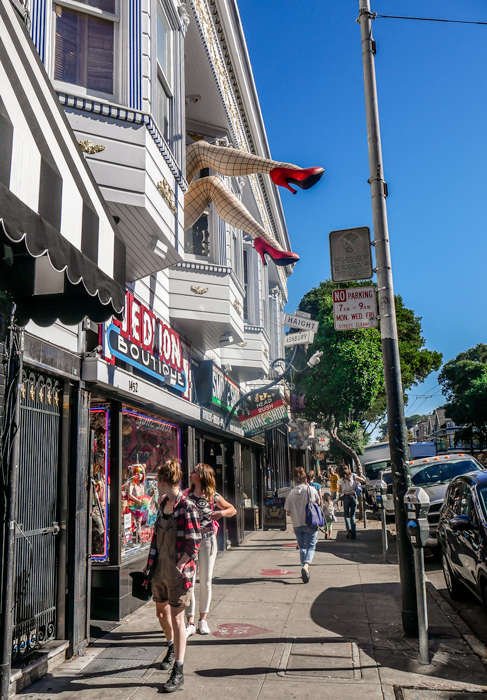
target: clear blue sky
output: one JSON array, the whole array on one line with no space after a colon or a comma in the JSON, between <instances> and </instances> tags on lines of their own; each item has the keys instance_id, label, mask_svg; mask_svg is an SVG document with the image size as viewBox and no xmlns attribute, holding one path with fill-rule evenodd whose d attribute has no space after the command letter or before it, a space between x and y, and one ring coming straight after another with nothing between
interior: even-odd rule
<instances>
[{"instance_id":1,"label":"clear blue sky","mask_svg":"<svg viewBox=\"0 0 487 700\"><path fill-rule=\"evenodd\" d=\"M376 18L372 28L377 45L376 65L385 177L389 187L388 212L395 291L421 318L427 347L443 353L444 362L480 342L487 342L486 322L487 144L487 26L462 25ZM330 276L328 234L331 230L367 225L372 229L361 51L358 0L238 0L272 155L277 160L293 162L303 167L322 165L326 171L322 181L311 190L293 194L280 190L293 249L302 257L289 281L289 310L294 310L305 292ZM382 14L487 21L486 0L407 0L371 0L372 10ZM425 401L411 397L405 413L427 412L444 402L441 394ZM439 394L435 373L411 394Z\"/></svg>"}]
</instances>

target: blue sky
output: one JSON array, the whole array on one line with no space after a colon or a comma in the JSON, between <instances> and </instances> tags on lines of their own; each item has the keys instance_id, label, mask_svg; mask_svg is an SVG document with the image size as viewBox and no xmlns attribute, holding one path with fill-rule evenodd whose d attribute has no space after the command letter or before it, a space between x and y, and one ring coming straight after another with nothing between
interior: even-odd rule
<instances>
[{"instance_id":1,"label":"blue sky","mask_svg":"<svg viewBox=\"0 0 487 700\"><path fill-rule=\"evenodd\" d=\"M487 26L449 24L377 18L372 25L377 46L376 65L385 178L389 186L388 214L395 292L402 295L406 305L421 316L426 347L443 352L444 362L480 342L486 342L487 125ZM331 230L367 225L372 229L361 48L357 0L320 0L316 4L297 0L238 0L272 155L277 160L293 162L303 167L322 165L326 171L322 181L310 191L280 191L293 248L302 257L289 281L289 310L294 310L305 292L330 276L328 234ZM372 10L381 14L444 18L487 22L486 0L407 0L371 0ZM410 393L433 398L411 397L405 413L429 412L444 401L434 374Z\"/></svg>"}]
</instances>

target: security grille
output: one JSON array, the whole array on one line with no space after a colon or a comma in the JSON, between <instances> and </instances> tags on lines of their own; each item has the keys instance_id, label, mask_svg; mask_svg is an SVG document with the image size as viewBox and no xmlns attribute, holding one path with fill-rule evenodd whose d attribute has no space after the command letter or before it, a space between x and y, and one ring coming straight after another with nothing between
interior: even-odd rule
<instances>
[{"instance_id":1,"label":"security grille","mask_svg":"<svg viewBox=\"0 0 487 700\"><path fill-rule=\"evenodd\" d=\"M15 570L12 642L14 660L32 653L38 647L54 637L56 625L56 607L57 557L56 536L59 531L57 520L58 456L62 393L57 380L25 369L22 374L21 395L19 476L15 549Z\"/></svg>"}]
</instances>

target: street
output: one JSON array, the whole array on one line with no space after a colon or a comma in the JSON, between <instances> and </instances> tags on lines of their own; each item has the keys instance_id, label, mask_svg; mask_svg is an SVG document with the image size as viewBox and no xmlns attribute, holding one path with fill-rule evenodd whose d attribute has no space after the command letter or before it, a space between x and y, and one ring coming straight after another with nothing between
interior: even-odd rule
<instances>
[{"instance_id":1,"label":"street","mask_svg":"<svg viewBox=\"0 0 487 700\"><path fill-rule=\"evenodd\" d=\"M185 664L185 684L182 693L197 698L242 697L263 700L284 695L288 698L348 698L357 695L372 700L420 697L410 689L422 689L421 698L484 698L487 681L486 666L468 643L471 633L447 606L441 607L428 586L431 665L421 666L418 660L418 641L402 636L398 566L381 564L381 536L377 521L369 520L366 531L359 525L357 541L346 540L342 517L339 513L335 541L325 541L320 534L309 585L302 584L293 530L258 532L246 539L243 545L218 557L209 622L211 634L189 638ZM105 636L92 643L81 656L75 657L16 696L25 700L70 700L76 691L78 700L89 699L103 692L104 698L141 699L157 696L168 675L157 668L166 647L154 615L154 603L148 603ZM436 578L435 568L429 564L429 571Z\"/></svg>"}]
</instances>

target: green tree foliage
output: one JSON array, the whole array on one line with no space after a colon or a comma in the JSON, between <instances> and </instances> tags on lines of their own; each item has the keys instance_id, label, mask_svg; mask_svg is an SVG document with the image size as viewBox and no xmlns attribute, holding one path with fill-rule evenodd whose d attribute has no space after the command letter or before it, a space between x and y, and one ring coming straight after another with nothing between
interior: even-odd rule
<instances>
[{"instance_id":1,"label":"green tree foliage","mask_svg":"<svg viewBox=\"0 0 487 700\"><path fill-rule=\"evenodd\" d=\"M478 442L482 448L487 444L487 345L479 344L474 347L460 354L454 359L445 364L438 378L439 383L448 402L444 407L448 416L458 425L464 428L456 433L457 441L468 442Z\"/></svg>"},{"instance_id":2,"label":"green tree foliage","mask_svg":"<svg viewBox=\"0 0 487 700\"><path fill-rule=\"evenodd\" d=\"M319 421L328 428L336 445L353 459L356 465L360 469L357 452L340 437L340 426L359 421L363 432L367 424L382 419L385 413L385 393L380 332L379 328L350 331L336 331L334 327L332 292L338 286L327 280L308 292L300 302L299 309L308 312L320 325L309 354L322 349L323 355L319 364L300 381L300 389L305 394L306 412L309 419ZM442 354L424 348L425 341L421 333L421 319L403 305L402 298L396 295L396 303L403 386L405 391L426 378L431 371L440 369ZM371 283L347 283L339 287L371 286Z\"/></svg>"},{"instance_id":3,"label":"green tree foliage","mask_svg":"<svg viewBox=\"0 0 487 700\"><path fill-rule=\"evenodd\" d=\"M406 417L406 425L408 429L413 427L415 424L428 417L427 414L414 414Z\"/></svg>"}]
</instances>

